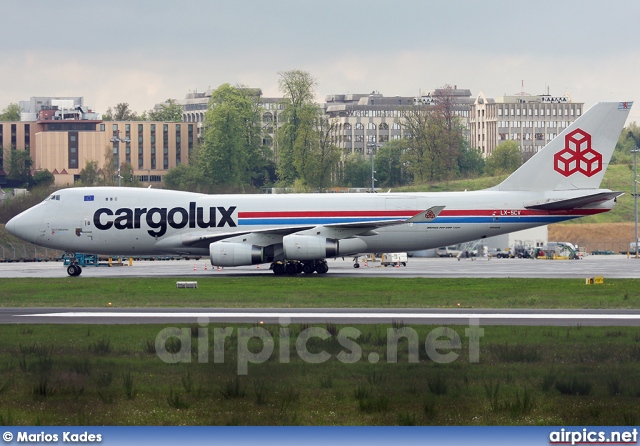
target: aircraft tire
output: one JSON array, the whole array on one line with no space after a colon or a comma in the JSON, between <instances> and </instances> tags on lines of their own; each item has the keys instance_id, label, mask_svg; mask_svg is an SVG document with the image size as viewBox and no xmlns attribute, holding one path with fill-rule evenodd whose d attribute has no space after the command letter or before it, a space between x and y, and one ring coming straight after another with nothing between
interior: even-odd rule
<instances>
[{"instance_id":1,"label":"aircraft tire","mask_svg":"<svg viewBox=\"0 0 640 446\"><path fill-rule=\"evenodd\" d=\"M298 268L296 263L292 262L288 262L285 266L285 271L287 275L291 275L291 276L299 274L298 273Z\"/></svg>"},{"instance_id":2,"label":"aircraft tire","mask_svg":"<svg viewBox=\"0 0 640 446\"><path fill-rule=\"evenodd\" d=\"M281 263L274 263L272 268L275 275L283 275L285 272L285 266Z\"/></svg>"},{"instance_id":3,"label":"aircraft tire","mask_svg":"<svg viewBox=\"0 0 640 446\"><path fill-rule=\"evenodd\" d=\"M72 277L76 277L80 275L82 271L81 267L77 265L69 265L67 269L67 271L68 275Z\"/></svg>"},{"instance_id":4,"label":"aircraft tire","mask_svg":"<svg viewBox=\"0 0 640 446\"><path fill-rule=\"evenodd\" d=\"M305 262L302 267L302 272L305 274L313 274L315 271L315 266L314 262Z\"/></svg>"},{"instance_id":5,"label":"aircraft tire","mask_svg":"<svg viewBox=\"0 0 640 446\"><path fill-rule=\"evenodd\" d=\"M316 272L319 274L324 274L328 272L329 268L326 262L322 261L324 262L319 262L316 266Z\"/></svg>"}]
</instances>

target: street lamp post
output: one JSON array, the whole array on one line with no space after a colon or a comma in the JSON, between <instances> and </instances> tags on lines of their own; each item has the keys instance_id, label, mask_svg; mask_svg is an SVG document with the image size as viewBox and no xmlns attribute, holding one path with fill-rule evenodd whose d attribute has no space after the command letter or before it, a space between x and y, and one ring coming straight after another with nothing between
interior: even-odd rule
<instances>
[{"instance_id":1,"label":"street lamp post","mask_svg":"<svg viewBox=\"0 0 640 446\"><path fill-rule=\"evenodd\" d=\"M635 205L634 207L635 229L635 238L634 242L635 250L635 257L638 258L638 193L638 189L637 160L637 154L640 150L638 147L638 142L635 135L629 130L628 135L634 142L634 147L631 151L634 155L634 201Z\"/></svg>"},{"instance_id":2,"label":"street lamp post","mask_svg":"<svg viewBox=\"0 0 640 446\"><path fill-rule=\"evenodd\" d=\"M122 142L127 143L131 142L129 138L125 138L123 139L118 136L113 136L110 141L114 144L114 148L116 149L117 173L118 183L118 187L122 186L121 185L121 173L120 152L120 143ZM118 133L119 135L119 130Z\"/></svg>"},{"instance_id":3,"label":"street lamp post","mask_svg":"<svg viewBox=\"0 0 640 446\"><path fill-rule=\"evenodd\" d=\"M635 221L635 257L638 258L638 192L637 159L637 154L640 150L636 147L632 152L634 155L634 199L635 205L634 209L635 209L634 213Z\"/></svg>"},{"instance_id":4,"label":"street lamp post","mask_svg":"<svg viewBox=\"0 0 640 446\"><path fill-rule=\"evenodd\" d=\"M375 193L375 180L376 182L375 175L376 171L374 169L374 152L377 147L377 144L373 143L368 143L367 146L368 147L370 151L371 165L371 193Z\"/></svg>"}]
</instances>

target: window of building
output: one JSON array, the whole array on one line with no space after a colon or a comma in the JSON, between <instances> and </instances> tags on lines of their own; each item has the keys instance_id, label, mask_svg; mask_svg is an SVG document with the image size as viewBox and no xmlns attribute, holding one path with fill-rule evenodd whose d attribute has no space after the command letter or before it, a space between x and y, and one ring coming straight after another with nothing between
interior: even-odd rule
<instances>
[{"instance_id":1,"label":"window of building","mask_svg":"<svg viewBox=\"0 0 640 446\"><path fill-rule=\"evenodd\" d=\"M355 125L355 129L358 130L362 130L364 129L364 125L361 123L356 123Z\"/></svg>"},{"instance_id":2,"label":"window of building","mask_svg":"<svg viewBox=\"0 0 640 446\"><path fill-rule=\"evenodd\" d=\"M367 128L367 129L371 130L375 130L376 129L376 125L373 123L368 123Z\"/></svg>"}]
</instances>

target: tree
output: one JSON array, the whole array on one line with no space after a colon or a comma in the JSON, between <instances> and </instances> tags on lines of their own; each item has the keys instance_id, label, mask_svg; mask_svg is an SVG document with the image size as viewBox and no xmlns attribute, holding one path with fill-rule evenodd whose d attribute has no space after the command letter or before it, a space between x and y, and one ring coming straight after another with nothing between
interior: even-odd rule
<instances>
[{"instance_id":1,"label":"tree","mask_svg":"<svg viewBox=\"0 0 640 446\"><path fill-rule=\"evenodd\" d=\"M278 160L277 171L280 183L286 186L292 184L299 174L296 164L296 143L299 151L304 148L304 139L310 137L310 130L316 117L311 108L316 108L313 102L315 94L316 81L309 73L299 70L291 70L284 72L280 72L279 87L284 97L284 109L280 116L284 118L284 123L281 127L278 134Z\"/></svg>"},{"instance_id":2,"label":"tree","mask_svg":"<svg viewBox=\"0 0 640 446\"><path fill-rule=\"evenodd\" d=\"M640 144L640 129L636 123L632 122L628 127L625 127L620 135L611 159L611 164L624 164L633 165L633 154L632 150L636 148L636 141Z\"/></svg>"},{"instance_id":3,"label":"tree","mask_svg":"<svg viewBox=\"0 0 640 446\"><path fill-rule=\"evenodd\" d=\"M459 148L458 155L458 165L460 173L463 177L471 178L480 176L483 174L485 167L485 161L479 149L469 148L467 143L463 146Z\"/></svg>"},{"instance_id":4,"label":"tree","mask_svg":"<svg viewBox=\"0 0 640 446\"><path fill-rule=\"evenodd\" d=\"M371 177L371 165L369 161L356 154L350 154L345 160L343 166L342 184L343 184L349 187L370 187Z\"/></svg>"},{"instance_id":5,"label":"tree","mask_svg":"<svg viewBox=\"0 0 640 446\"><path fill-rule=\"evenodd\" d=\"M176 101L172 99L168 99L164 104L160 104L160 110L150 110L147 115L148 120L152 121L169 122L181 122L182 120L183 108Z\"/></svg>"},{"instance_id":6,"label":"tree","mask_svg":"<svg viewBox=\"0 0 640 446\"><path fill-rule=\"evenodd\" d=\"M46 170L41 170L36 172L32 177L31 182L31 188L42 187L48 187L53 185L55 181L55 177L49 170L45 169Z\"/></svg>"},{"instance_id":7,"label":"tree","mask_svg":"<svg viewBox=\"0 0 640 446\"><path fill-rule=\"evenodd\" d=\"M402 185L407 183L407 176L402 161L402 154L407 149L408 144L406 139L388 141L377 150L374 159L377 184L381 187L389 187Z\"/></svg>"},{"instance_id":8,"label":"tree","mask_svg":"<svg viewBox=\"0 0 640 446\"><path fill-rule=\"evenodd\" d=\"M442 120L445 132L443 136L443 143L445 146L445 155L442 161L445 168L445 178L450 179L454 178L458 171L457 159L458 159L460 147L464 140L462 131L463 127L462 122L455 112L454 90L450 85L446 85L434 91L435 110Z\"/></svg>"},{"instance_id":9,"label":"tree","mask_svg":"<svg viewBox=\"0 0 640 446\"><path fill-rule=\"evenodd\" d=\"M114 111L110 106L107 110L102 116L103 121L137 121L141 119L134 111L130 110L128 103L118 103L115 107Z\"/></svg>"},{"instance_id":10,"label":"tree","mask_svg":"<svg viewBox=\"0 0 640 446\"><path fill-rule=\"evenodd\" d=\"M13 148L4 148L4 159L3 157L4 169L7 174L7 180L16 187L28 187L31 180L31 167L33 163L28 150L18 150L12 147Z\"/></svg>"},{"instance_id":11,"label":"tree","mask_svg":"<svg viewBox=\"0 0 640 446\"><path fill-rule=\"evenodd\" d=\"M15 103L11 103L4 109L0 115L0 121L20 121L20 115L22 111L21 107Z\"/></svg>"},{"instance_id":12,"label":"tree","mask_svg":"<svg viewBox=\"0 0 640 446\"><path fill-rule=\"evenodd\" d=\"M486 174L491 175L500 175L509 174L516 170L522 163L522 160L518 143L515 141L505 141L497 146L486 160L485 169Z\"/></svg>"},{"instance_id":13,"label":"tree","mask_svg":"<svg viewBox=\"0 0 640 446\"><path fill-rule=\"evenodd\" d=\"M436 109L428 109L418 105L406 113L404 124L406 138L408 142L408 146L402 157L402 161L406 167L407 171L413 175L416 182L434 181L449 177L445 160L448 146L448 136L445 129L445 121Z\"/></svg>"},{"instance_id":14,"label":"tree","mask_svg":"<svg viewBox=\"0 0 640 446\"><path fill-rule=\"evenodd\" d=\"M102 183L106 186L114 186L117 181L116 174L117 176L117 166L116 155L112 146L107 145L105 148L104 161L102 172Z\"/></svg>"},{"instance_id":15,"label":"tree","mask_svg":"<svg viewBox=\"0 0 640 446\"><path fill-rule=\"evenodd\" d=\"M99 184L98 161L86 161L85 166L80 173L80 180L83 186L95 186Z\"/></svg>"},{"instance_id":16,"label":"tree","mask_svg":"<svg viewBox=\"0 0 640 446\"><path fill-rule=\"evenodd\" d=\"M133 166L127 162L122 162L120 167L121 185L129 187L136 187L140 186L140 182L134 172Z\"/></svg>"},{"instance_id":17,"label":"tree","mask_svg":"<svg viewBox=\"0 0 640 446\"><path fill-rule=\"evenodd\" d=\"M314 191L331 186L331 175L335 170L340 158L340 151L331 141L331 135L335 126L321 115L321 111L313 105L309 105L300 109L301 123L294 145L294 165L300 180Z\"/></svg>"},{"instance_id":18,"label":"tree","mask_svg":"<svg viewBox=\"0 0 640 446\"><path fill-rule=\"evenodd\" d=\"M264 169L266 165L261 138L261 116L258 104L259 97L255 95L254 90L223 84L212 93L209 108L205 116L205 128L204 139L199 160L204 177L209 179L212 185L244 189L245 186L254 185L254 180L259 177L264 178Z\"/></svg>"}]
</instances>

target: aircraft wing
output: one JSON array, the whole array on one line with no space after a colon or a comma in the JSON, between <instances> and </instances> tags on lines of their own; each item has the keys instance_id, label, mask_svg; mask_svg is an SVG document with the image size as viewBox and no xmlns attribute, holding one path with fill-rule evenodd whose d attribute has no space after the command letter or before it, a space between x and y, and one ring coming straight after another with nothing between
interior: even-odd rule
<instances>
[{"instance_id":1,"label":"aircraft wing","mask_svg":"<svg viewBox=\"0 0 640 446\"><path fill-rule=\"evenodd\" d=\"M524 206L528 209L537 210L547 210L551 211L558 210L567 210L585 207L590 205L594 205L614 199L624 194L624 192L612 191L610 192L602 192L590 195L568 199L550 199L543 202L534 203Z\"/></svg>"},{"instance_id":2,"label":"aircraft wing","mask_svg":"<svg viewBox=\"0 0 640 446\"><path fill-rule=\"evenodd\" d=\"M171 238L163 240L158 244L170 244L174 246L178 244L185 247L196 247L207 248L209 244L223 240L236 239L236 241L246 242L250 238L252 243L265 246L281 241L282 237L295 233L321 235L331 238L339 239L359 235L365 236L370 235L375 235L375 229L390 226L421 222L429 222L435 219L445 206L434 206L409 218L345 223L335 223L318 226L301 226L281 227L212 234L208 233L179 235L179 240Z\"/></svg>"}]
</instances>

